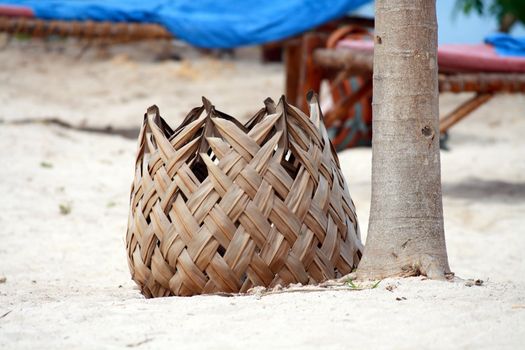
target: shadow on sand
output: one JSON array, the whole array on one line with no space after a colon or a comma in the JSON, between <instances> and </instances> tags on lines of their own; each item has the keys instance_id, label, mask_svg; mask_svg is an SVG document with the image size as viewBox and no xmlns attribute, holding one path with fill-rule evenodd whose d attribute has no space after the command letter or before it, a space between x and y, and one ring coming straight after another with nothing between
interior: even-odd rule
<instances>
[{"instance_id":1,"label":"shadow on sand","mask_svg":"<svg viewBox=\"0 0 525 350\"><path fill-rule=\"evenodd\" d=\"M505 203L516 203L525 201L525 182L516 183L497 180L488 180L471 177L459 182L451 183L443 183L443 195L447 197L467 199L473 199L497 201Z\"/></svg>"},{"instance_id":2,"label":"shadow on sand","mask_svg":"<svg viewBox=\"0 0 525 350\"><path fill-rule=\"evenodd\" d=\"M32 119L25 119L12 121L8 121L0 120L0 124L15 125L37 124L50 125L54 125L68 129L92 133L95 133L111 135L118 135L128 139L137 139L141 128L115 128L111 126L103 127L76 126L57 118L34 118Z\"/></svg>"}]
</instances>

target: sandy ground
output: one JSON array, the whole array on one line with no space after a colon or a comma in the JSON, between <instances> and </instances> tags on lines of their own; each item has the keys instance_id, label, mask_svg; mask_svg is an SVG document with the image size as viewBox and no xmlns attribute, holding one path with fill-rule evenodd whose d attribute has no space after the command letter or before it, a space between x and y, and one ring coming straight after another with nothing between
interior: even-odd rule
<instances>
[{"instance_id":1,"label":"sandy ground","mask_svg":"<svg viewBox=\"0 0 525 350\"><path fill-rule=\"evenodd\" d=\"M243 117L253 113L267 96L278 98L283 88L283 71L280 65L261 65L248 54L236 60L219 60L188 55L182 62L155 62L147 55L136 51L97 58L94 52L75 60L75 47L65 53L49 47L14 42L0 51L0 142L0 348L11 349L131 348L246 349L288 348L323 349L365 348L377 349L456 348L514 349L522 347L525 339L525 139L525 98L521 96L500 96L450 131L449 150L442 152L445 221L450 264L459 277L485 280L483 286L466 287L464 282L439 282L419 279L383 280L376 289L289 293L264 296L168 298L145 300L131 281L126 262L124 238L136 140L36 123L17 124L13 122L29 119L58 118L75 126L129 128L138 128L145 108L154 103L160 106L162 114L174 124L206 94L223 111ZM366 231L370 198L371 149L355 149L339 154L357 208L362 230ZM444 112L465 96L444 96L441 101Z\"/></svg>"}]
</instances>

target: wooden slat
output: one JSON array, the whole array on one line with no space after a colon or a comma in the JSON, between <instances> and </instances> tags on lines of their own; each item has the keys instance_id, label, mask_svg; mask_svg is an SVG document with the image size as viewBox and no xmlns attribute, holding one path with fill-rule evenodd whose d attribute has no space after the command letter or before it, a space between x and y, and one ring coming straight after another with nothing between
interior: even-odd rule
<instances>
[{"instance_id":1,"label":"wooden slat","mask_svg":"<svg viewBox=\"0 0 525 350\"><path fill-rule=\"evenodd\" d=\"M349 50L325 49L317 49L313 54L313 61L324 68L341 70L345 70L348 75L368 75L372 74L373 68L373 54L357 52Z\"/></svg>"},{"instance_id":2,"label":"wooden slat","mask_svg":"<svg viewBox=\"0 0 525 350\"><path fill-rule=\"evenodd\" d=\"M490 100L494 95L490 93L483 93L479 94L468 100L462 104L453 111L446 116L441 119L439 128L441 134L445 133L448 129L471 113L482 105Z\"/></svg>"},{"instance_id":3,"label":"wooden slat","mask_svg":"<svg viewBox=\"0 0 525 350\"><path fill-rule=\"evenodd\" d=\"M464 92L474 92L483 94L488 93L508 92L511 93L525 92L525 73L457 73L453 74L439 74L439 88L440 92L451 92L455 93Z\"/></svg>"},{"instance_id":4,"label":"wooden slat","mask_svg":"<svg viewBox=\"0 0 525 350\"><path fill-rule=\"evenodd\" d=\"M12 34L28 34L35 37L43 37L51 35L75 37L92 39L99 38L112 39L118 41L135 41L157 39L171 39L172 35L163 27L157 24L141 23L101 22L87 21L52 21L21 17L0 16L0 32L6 32Z\"/></svg>"}]
</instances>

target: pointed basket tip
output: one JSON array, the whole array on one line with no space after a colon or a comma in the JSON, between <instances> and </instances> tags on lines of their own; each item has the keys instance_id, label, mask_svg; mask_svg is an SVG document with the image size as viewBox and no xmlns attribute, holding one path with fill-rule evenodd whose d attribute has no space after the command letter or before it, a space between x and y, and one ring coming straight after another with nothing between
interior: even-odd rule
<instances>
[{"instance_id":1,"label":"pointed basket tip","mask_svg":"<svg viewBox=\"0 0 525 350\"><path fill-rule=\"evenodd\" d=\"M153 105L149 107L148 106L146 114L150 116L158 116L159 114L159 109L157 105Z\"/></svg>"},{"instance_id":2,"label":"pointed basket tip","mask_svg":"<svg viewBox=\"0 0 525 350\"><path fill-rule=\"evenodd\" d=\"M272 98L269 97L265 99L264 102L265 105L272 104L274 104L275 103Z\"/></svg>"},{"instance_id":3,"label":"pointed basket tip","mask_svg":"<svg viewBox=\"0 0 525 350\"><path fill-rule=\"evenodd\" d=\"M277 105L278 108L285 108L283 107L287 105L287 103L285 95L282 95L279 100L279 101Z\"/></svg>"},{"instance_id":4,"label":"pointed basket tip","mask_svg":"<svg viewBox=\"0 0 525 350\"><path fill-rule=\"evenodd\" d=\"M265 107L268 113L272 114L275 113L276 109L276 106L274 100L269 97L265 99L264 102Z\"/></svg>"},{"instance_id":5,"label":"pointed basket tip","mask_svg":"<svg viewBox=\"0 0 525 350\"><path fill-rule=\"evenodd\" d=\"M312 90L309 90L306 96L309 103L317 103L318 101L318 97L316 93Z\"/></svg>"},{"instance_id":6,"label":"pointed basket tip","mask_svg":"<svg viewBox=\"0 0 525 350\"><path fill-rule=\"evenodd\" d=\"M206 97L202 96L202 101L206 111L209 113L210 111L213 107L213 106L210 100L209 101Z\"/></svg>"}]
</instances>

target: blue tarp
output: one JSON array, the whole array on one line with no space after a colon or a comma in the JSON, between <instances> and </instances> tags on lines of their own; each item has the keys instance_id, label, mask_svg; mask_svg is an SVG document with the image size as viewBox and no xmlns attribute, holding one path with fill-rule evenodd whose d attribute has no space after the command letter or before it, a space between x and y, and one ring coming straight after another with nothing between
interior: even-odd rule
<instances>
[{"instance_id":1,"label":"blue tarp","mask_svg":"<svg viewBox=\"0 0 525 350\"><path fill-rule=\"evenodd\" d=\"M165 26L174 36L199 47L216 48L229 48L246 45L258 44L281 39L300 33L341 16L372 0L197 0L97 0L0 0L0 5L17 5L32 8L37 18L53 20L81 20L138 22L155 23Z\"/></svg>"},{"instance_id":2,"label":"blue tarp","mask_svg":"<svg viewBox=\"0 0 525 350\"><path fill-rule=\"evenodd\" d=\"M485 42L493 46L498 54L502 56L518 56L525 57L525 37L517 38L519 37L514 37L508 34L502 33L498 33L487 36L485 39Z\"/></svg>"}]
</instances>

